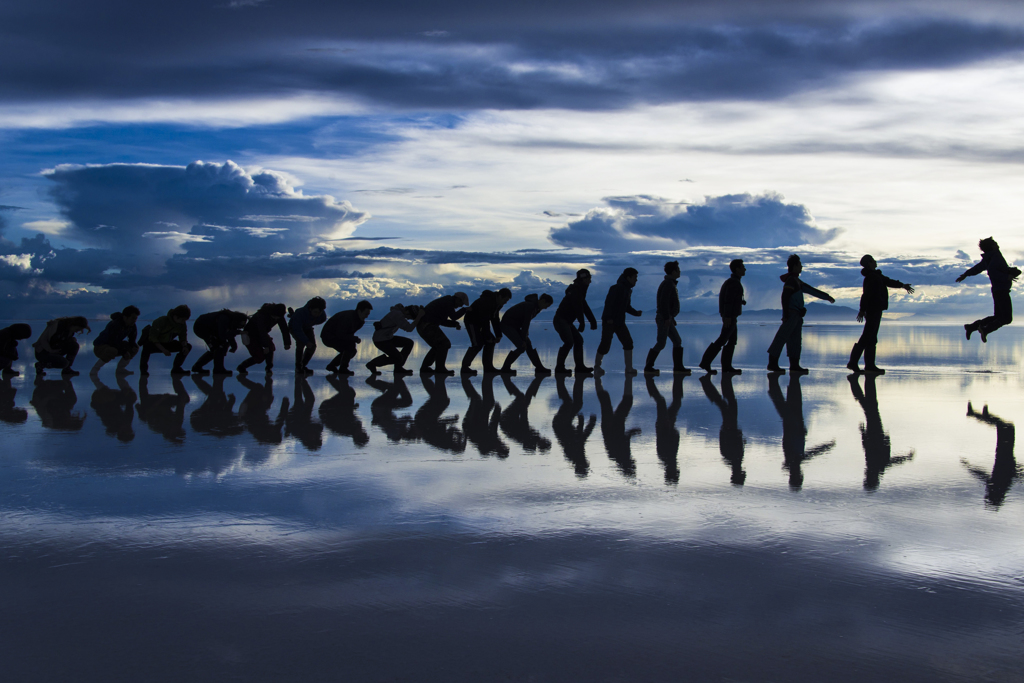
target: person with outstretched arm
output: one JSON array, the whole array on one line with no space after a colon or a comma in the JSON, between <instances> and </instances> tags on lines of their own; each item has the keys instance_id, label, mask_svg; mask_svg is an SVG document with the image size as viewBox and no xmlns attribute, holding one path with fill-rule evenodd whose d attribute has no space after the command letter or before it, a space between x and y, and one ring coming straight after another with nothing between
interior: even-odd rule
<instances>
[{"instance_id":1,"label":"person with outstretched arm","mask_svg":"<svg viewBox=\"0 0 1024 683\"><path fill-rule=\"evenodd\" d=\"M495 345L501 340L502 335L500 317L501 308L511 299L511 291L507 288L501 288L496 292L489 290L484 290L478 299L470 305L463 318L470 341L470 345L464 355L460 374L472 376L478 373L470 367L472 362L478 353L482 350L482 363L485 374L497 374L498 370L493 366L493 353Z\"/></svg>"},{"instance_id":2,"label":"person with outstretched arm","mask_svg":"<svg viewBox=\"0 0 1024 683\"><path fill-rule=\"evenodd\" d=\"M289 309L289 330L295 343L296 375L313 375L313 371L307 367L317 348L314 326L325 323L327 319L325 299L317 296L312 298L303 306L295 310Z\"/></svg>"},{"instance_id":3,"label":"person with outstretched arm","mask_svg":"<svg viewBox=\"0 0 1024 683\"><path fill-rule=\"evenodd\" d=\"M468 309L469 301L468 295L462 291L451 295L443 296L427 304L424 315L416 327L417 332L430 348L423 360L420 370L421 374L431 373L449 375L455 375L454 371L449 370L445 364L452 343L440 327L449 327L458 330L462 328L458 320L464 316Z\"/></svg>"},{"instance_id":4,"label":"person with outstretched arm","mask_svg":"<svg viewBox=\"0 0 1024 683\"><path fill-rule=\"evenodd\" d=\"M199 315L193 325L193 333L207 345L208 350L199 357L191 368L191 374L204 375L211 374L204 366L213 360L213 375L231 376L232 372L226 369L224 363L227 353L237 351L238 345L236 339L242 332L249 318L245 313L226 309Z\"/></svg>"},{"instance_id":5,"label":"person with outstretched arm","mask_svg":"<svg viewBox=\"0 0 1024 683\"><path fill-rule=\"evenodd\" d=\"M193 347L187 340L187 322L191 316L191 311L187 305L182 304L168 311L167 315L159 317L143 330L141 336L140 375L147 376L150 357L156 350L169 357L172 351L177 352L173 361L171 375L188 375L189 371L181 366Z\"/></svg>"},{"instance_id":6,"label":"person with outstretched arm","mask_svg":"<svg viewBox=\"0 0 1024 683\"><path fill-rule=\"evenodd\" d=\"M329 362L326 369L329 373L350 376L355 374L348 367L350 361L356 354L358 344L362 341L355 333L361 329L372 310L372 304L366 300L362 300L357 304L355 309L340 311L327 320L321 332L321 339L324 345L338 352L337 356Z\"/></svg>"},{"instance_id":7,"label":"person with outstretched arm","mask_svg":"<svg viewBox=\"0 0 1024 683\"><path fill-rule=\"evenodd\" d=\"M791 254L787 261L788 272L779 278L785 283L781 297L783 321L768 350L769 357L768 372L784 375L785 371L777 365L784 345L787 349L791 374L805 374L810 372L799 365L802 346L802 334L803 318L806 313L803 296L805 293L833 304L836 300L830 295L807 284L800 280L799 276L802 271L802 265L799 255Z\"/></svg>"},{"instance_id":8,"label":"person with outstretched arm","mask_svg":"<svg viewBox=\"0 0 1024 683\"><path fill-rule=\"evenodd\" d=\"M1013 283L1021 273L1020 269L1008 265L1000 251L998 244L991 236L978 241L983 257L980 262L963 273L955 281L959 283L972 276L987 272L990 280L994 306L994 315L964 325L968 341L974 331L979 332L982 342L987 342L987 336L997 329L1012 322L1013 318L1010 290Z\"/></svg>"},{"instance_id":9,"label":"person with outstretched arm","mask_svg":"<svg viewBox=\"0 0 1024 683\"><path fill-rule=\"evenodd\" d=\"M656 343L649 351L645 364L644 373L647 377L660 375L660 371L655 368L654 364L669 339L672 341L673 373L686 375L691 372L683 363L683 347L676 325L675 319L680 309L678 290L678 280L681 274L678 261L671 261L664 265L665 276L657 291L655 320L657 327Z\"/></svg>"},{"instance_id":10,"label":"person with outstretched arm","mask_svg":"<svg viewBox=\"0 0 1024 683\"><path fill-rule=\"evenodd\" d=\"M273 375L274 354L277 349L270 334L275 326L280 330L285 351L291 348L291 339L285 318L287 310L284 303L264 303L256 313L251 316L245 325L242 332L242 341L251 357L245 360L235 369L238 374L246 374L249 367L265 362L265 370L268 375Z\"/></svg>"},{"instance_id":11,"label":"person with outstretched arm","mask_svg":"<svg viewBox=\"0 0 1024 683\"><path fill-rule=\"evenodd\" d=\"M525 300L509 308L501 318L501 329L506 339L510 341L515 347L506 357L499 372L504 375L514 376L517 372L511 367L523 353L527 354L535 369L535 375L550 375L551 371L544 366L537 351L533 346L529 336L530 324L539 312L552 306L553 298L546 293L539 296L532 294L526 295Z\"/></svg>"},{"instance_id":12,"label":"person with outstretched arm","mask_svg":"<svg viewBox=\"0 0 1024 683\"><path fill-rule=\"evenodd\" d=\"M738 339L738 318L742 313L742 308L746 303L744 296L744 290L741 280L746 272L745 265L741 259L736 259L730 262L731 276L721 286L719 298L719 310L722 321L722 327L719 337L709 345L703 355L699 367L712 376L717 372L710 366L721 350L722 356L722 374L741 374L742 371L732 366L733 356Z\"/></svg>"},{"instance_id":13,"label":"person with outstretched arm","mask_svg":"<svg viewBox=\"0 0 1024 683\"><path fill-rule=\"evenodd\" d=\"M110 321L93 342L93 347L97 360L90 372L91 376L96 376L104 365L116 357L120 357L115 374L122 375L134 374L126 367L133 357L138 353L140 347L137 342L137 321L141 311L131 304L121 311L111 314Z\"/></svg>"},{"instance_id":14,"label":"person with outstretched arm","mask_svg":"<svg viewBox=\"0 0 1024 683\"><path fill-rule=\"evenodd\" d=\"M412 371L405 368L405 364L414 347L413 339L396 334L399 330L413 332L425 314L425 308L415 305L404 306L396 303L381 320L374 323L373 343L383 354L368 362L366 366L374 376L381 373L378 368L393 364L395 375L412 375Z\"/></svg>"},{"instance_id":15,"label":"person with outstretched arm","mask_svg":"<svg viewBox=\"0 0 1024 683\"><path fill-rule=\"evenodd\" d=\"M877 263L871 255L864 255L860 261L864 278L862 294L857 320L864 323L862 335L853 347L847 367L855 373L865 372L875 374L882 374L886 371L876 366L875 359L878 333L883 312L888 309L889 287L901 288L910 293L914 292L913 286L884 276L877 267ZM858 365L862 352L865 360L865 366L863 372Z\"/></svg>"},{"instance_id":16,"label":"person with outstretched arm","mask_svg":"<svg viewBox=\"0 0 1024 683\"><path fill-rule=\"evenodd\" d=\"M576 278L566 289L565 295L556 310L553 321L553 326L563 343L558 352L555 370L555 374L568 375L573 374L564 365L570 349L573 353L576 373L592 374L594 369L584 364L582 332L585 328L585 318L589 320L591 330L597 330L596 319L586 300L586 295L592 280L591 272L587 269L580 269L576 274ZM578 329L574 326L578 322Z\"/></svg>"}]
</instances>

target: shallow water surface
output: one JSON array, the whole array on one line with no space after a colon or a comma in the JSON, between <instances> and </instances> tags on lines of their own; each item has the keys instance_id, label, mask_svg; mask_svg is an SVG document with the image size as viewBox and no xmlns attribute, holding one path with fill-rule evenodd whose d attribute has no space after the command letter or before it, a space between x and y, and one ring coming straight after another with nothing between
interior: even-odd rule
<instances>
[{"instance_id":1,"label":"shallow water surface","mask_svg":"<svg viewBox=\"0 0 1024 683\"><path fill-rule=\"evenodd\" d=\"M965 340L959 327L888 325L878 349L884 377L850 377L843 367L857 327L809 326L805 332L806 377L767 377L762 368L773 326L742 326L738 377L626 378L616 346L600 379L533 378L522 358L519 377L367 379L364 349L354 378L327 378L318 356L315 377L297 380L281 357L274 377L170 379L157 358L150 378L75 377L25 375L0 383L0 509L3 666L10 680L294 680L852 680L1024 681L1024 487L1014 453L1014 423L1024 422L1021 365L1024 337L1014 328L1002 330L985 345ZM712 325L686 328L688 365L718 332ZM556 350L550 331L539 325L534 334L549 366ZM634 327L639 356L650 345L654 328Z\"/></svg>"}]
</instances>

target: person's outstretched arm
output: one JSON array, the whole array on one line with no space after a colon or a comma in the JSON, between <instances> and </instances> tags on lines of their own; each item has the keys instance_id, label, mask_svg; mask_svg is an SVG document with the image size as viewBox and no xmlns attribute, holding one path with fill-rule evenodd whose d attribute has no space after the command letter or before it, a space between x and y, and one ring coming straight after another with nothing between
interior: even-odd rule
<instances>
[{"instance_id":1,"label":"person's outstretched arm","mask_svg":"<svg viewBox=\"0 0 1024 683\"><path fill-rule=\"evenodd\" d=\"M968 277L977 275L987 270L989 263L988 264L989 259L987 255L983 255L982 260L977 264L966 271L957 278L955 282L961 282Z\"/></svg>"},{"instance_id":2,"label":"person's outstretched arm","mask_svg":"<svg viewBox=\"0 0 1024 683\"><path fill-rule=\"evenodd\" d=\"M819 299L825 300L831 303L835 303L835 300L832 296L825 292L817 289L801 281L801 289L804 293L812 295Z\"/></svg>"}]
</instances>

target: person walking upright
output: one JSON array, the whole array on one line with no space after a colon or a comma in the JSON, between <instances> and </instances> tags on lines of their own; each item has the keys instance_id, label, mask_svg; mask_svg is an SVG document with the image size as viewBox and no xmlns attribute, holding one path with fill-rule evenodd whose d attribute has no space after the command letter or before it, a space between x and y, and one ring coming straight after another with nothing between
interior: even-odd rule
<instances>
[{"instance_id":1,"label":"person walking upright","mask_svg":"<svg viewBox=\"0 0 1024 683\"><path fill-rule=\"evenodd\" d=\"M878 331L883 313L888 307L888 287L903 288L909 293L915 292L913 286L884 276L877 268L877 263L871 255L864 255L860 261L864 278L862 294L857 321L865 323L860 340L854 344L847 367L855 373L863 372L876 374L882 374L886 371L876 366L875 357ZM858 365L862 352L865 360L865 367L862 371Z\"/></svg>"},{"instance_id":2,"label":"person walking upright","mask_svg":"<svg viewBox=\"0 0 1024 683\"><path fill-rule=\"evenodd\" d=\"M968 277L987 271L990 280L994 306L994 315L964 325L968 341L974 331L979 331L982 342L987 342L987 336L999 328L1012 322L1012 304L1010 296L1010 289L1013 283L1021 273L1020 269L1008 266L996 242L991 236L978 241L983 257L980 262L963 273L955 281L959 283Z\"/></svg>"},{"instance_id":3,"label":"person walking upright","mask_svg":"<svg viewBox=\"0 0 1024 683\"><path fill-rule=\"evenodd\" d=\"M809 371L799 365L802 348L802 334L803 318L806 313L802 294L806 293L833 304L836 300L830 295L807 284L800 280L799 276L802 271L802 265L799 255L791 254L787 261L788 272L779 278L785 283L781 297L783 321L768 350L769 358L768 371L783 375L785 371L777 365L784 345L787 349L791 374L805 374Z\"/></svg>"},{"instance_id":4,"label":"person walking upright","mask_svg":"<svg viewBox=\"0 0 1024 683\"><path fill-rule=\"evenodd\" d=\"M592 374L594 370L584 364L582 332L585 328L585 318L590 321L591 330L597 329L597 321L585 299L592 279L589 269L580 269L576 274L575 280L566 288L565 295L556 310L552 325L563 343L558 352L555 374L572 375L571 371L567 370L564 364L570 350L573 352L577 375L581 373ZM578 322L578 329L574 326Z\"/></svg>"},{"instance_id":5,"label":"person walking upright","mask_svg":"<svg viewBox=\"0 0 1024 683\"><path fill-rule=\"evenodd\" d=\"M661 373L653 366L667 341L671 339L673 346L673 372L679 374L690 374L690 370L683 365L683 346L676 327L675 317L678 315L680 307L677 287L680 274L679 261L671 261L664 265L665 276L657 291L656 300L656 317L657 333L656 342L647 355L644 371L645 376L656 376Z\"/></svg>"},{"instance_id":6,"label":"person walking upright","mask_svg":"<svg viewBox=\"0 0 1024 683\"><path fill-rule=\"evenodd\" d=\"M625 269L616 282L609 289L602 314L602 335L595 359L594 372L598 375L605 374L602 365L603 357L609 352L613 335L618 337L623 349L626 374L632 376L638 374L632 362L634 344L625 321L626 312L635 317L641 316L642 311L635 309L631 306L631 293L638 280L638 271L631 267Z\"/></svg>"},{"instance_id":7,"label":"person walking upright","mask_svg":"<svg viewBox=\"0 0 1024 683\"><path fill-rule=\"evenodd\" d=\"M742 313L742 307L746 304L743 287L741 281L746 272L742 259L736 259L730 262L731 276L721 286L719 298L719 310L722 321L722 327L719 337L708 346L698 366L708 374L717 374L711 365L721 350L723 374L741 374L741 370L733 367L732 360L738 338L738 318Z\"/></svg>"}]
</instances>

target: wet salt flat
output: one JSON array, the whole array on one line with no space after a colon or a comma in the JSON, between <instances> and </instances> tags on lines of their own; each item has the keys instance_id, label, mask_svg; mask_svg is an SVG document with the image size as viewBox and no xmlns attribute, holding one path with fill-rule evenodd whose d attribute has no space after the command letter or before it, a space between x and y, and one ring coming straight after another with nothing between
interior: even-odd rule
<instances>
[{"instance_id":1,"label":"wet salt flat","mask_svg":"<svg viewBox=\"0 0 1024 683\"><path fill-rule=\"evenodd\" d=\"M3 665L12 680L73 680L100 674L111 680L673 680L795 681L800 680L1024 681L1024 487L1014 453L1014 423L1024 423L1023 333L1008 327L982 345L955 326L887 325L878 349L885 376L851 378L843 366L859 327L808 326L803 351L810 376L770 378L762 371L774 325L742 325L737 377L626 378L615 345L603 379L533 378L523 356L518 377L366 379L370 349L361 349L354 378L325 378L326 355L317 357L309 380L294 377L290 354L280 354L274 377L170 379L167 360L155 358L149 379L116 380L109 365L98 380L27 374L0 384L0 508ZM710 324L681 327L691 367L718 329ZM534 330L546 364L553 365L556 345L548 325ZM633 326L639 356L652 343L653 326ZM84 350L78 369L88 370L92 354ZM587 332L589 361L598 335Z\"/></svg>"}]
</instances>

